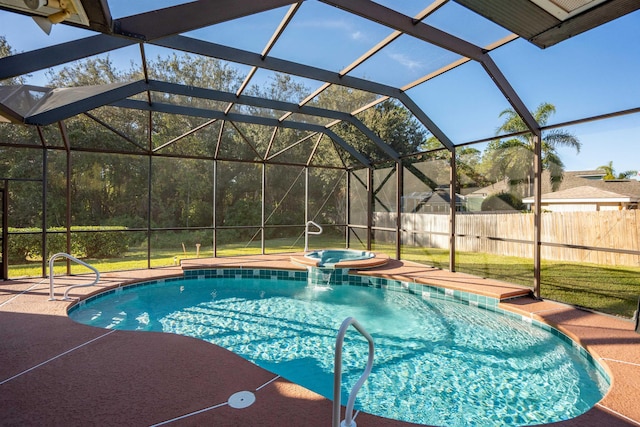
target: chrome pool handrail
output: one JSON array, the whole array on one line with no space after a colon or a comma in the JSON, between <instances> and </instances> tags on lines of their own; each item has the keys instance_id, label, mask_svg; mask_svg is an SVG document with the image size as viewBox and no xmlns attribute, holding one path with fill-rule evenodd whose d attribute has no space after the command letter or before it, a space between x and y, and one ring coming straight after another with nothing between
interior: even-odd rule
<instances>
[{"instance_id":1,"label":"chrome pool handrail","mask_svg":"<svg viewBox=\"0 0 640 427\"><path fill-rule=\"evenodd\" d=\"M308 238L310 234L317 235L318 235L322 234L323 230L323 228L318 224L313 221L310 220L306 222L305 229L305 241L304 252L308 252ZM319 229L316 231L309 231L309 225L313 225Z\"/></svg>"},{"instance_id":2,"label":"chrome pool handrail","mask_svg":"<svg viewBox=\"0 0 640 427\"><path fill-rule=\"evenodd\" d=\"M94 271L96 277L94 281L90 283L86 284L73 285L68 287L64 293L63 300L68 301L72 299L68 297L69 291L74 288L80 287L91 286L97 283L100 279L100 274L98 270L94 267L85 262L78 259L66 253L55 253L49 260L49 267L50 289L50 296L49 301L55 301L54 288L54 276L53 269L54 261L58 258L63 257L69 259L78 263Z\"/></svg>"},{"instance_id":3,"label":"chrome pool handrail","mask_svg":"<svg viewBox=\"0 0 640 427\"><path fill-rule=\"evenodd\" d=\"M369 333L352 317L348 317L343 322L339 330L336 340L336 345L334 367L333 411L332 422L332 427L358 427L353 419L353 409L357 393L368 377L372 370L374 354L374 344L373 339ZM367 364L363 373L350 392L345 412L345 418L341 424L340 419L341 397L342 352L342 348L346 331L351 324L356 330L367 339L369 346L369 352Z\"/></svg>"}]
</instances>

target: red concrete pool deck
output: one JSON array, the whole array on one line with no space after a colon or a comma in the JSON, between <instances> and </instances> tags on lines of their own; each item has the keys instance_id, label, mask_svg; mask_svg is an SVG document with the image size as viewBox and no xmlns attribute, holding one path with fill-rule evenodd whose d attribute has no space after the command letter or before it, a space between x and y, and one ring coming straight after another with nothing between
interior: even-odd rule
<instances>
[{"instance_id":1,"label":"red concrete pool deck","mask_svg":"<svg viewBox=\"0 0 640 427\"><path fill-rule=\"evenodd\" d=\"M0 282L0 425L15 426L136 426L161 424L170 420L169 426L331 426L331 402L312 392L264 370L217 346L192 338L160 333L104 330L75 323L65 314L72 303L59 300L67 285L91 282L92 276L55 277L57 301L49 301L49 279L28 279ZM595 407L577 418L552 424L559 426L640 426L640 335L633 331L633 324L628 320L592 313L549 301L540 301L529 297L511 298L517 291L528 295L528 289L508 284L435 269L416 264L393 261L385 266L359 273L424 283L488 295L504 295L500 307L546 322L565 332L589 350L610 373L612 384L608 393ZM71 295L79 298L125 283L181 275L182 267L104 273L96 286L72 289ZM292 264L288 254L215 259L183 260L184 268L230 267L304 269ZM361 413L355 418L359 426L408 426L412 424L389 420ZM243 409L236 409L228 404L230 395L240 391L252 391L256 398L255 404Z\"/></svg>"}]
</instances>

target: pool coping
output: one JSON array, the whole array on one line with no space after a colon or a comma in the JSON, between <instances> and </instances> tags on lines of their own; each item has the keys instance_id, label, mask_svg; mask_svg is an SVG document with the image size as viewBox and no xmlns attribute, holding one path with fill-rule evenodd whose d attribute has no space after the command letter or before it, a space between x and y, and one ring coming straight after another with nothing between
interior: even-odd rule
<instances>
[{"instance_id":1,"label":"pool coping","mask_svg":"<svg viewBox=\"0 0 640 427\"><path fill-rule=\"evenodd\" d=\"M61 354L78 341L99 340L54 360L51 365L68 363L73 370L108 388L118 388L122 380L101 377L95 370L73 361L90 352L95 363L107 356L100 369L121 371L122 377L134 379L150 396L128 395L134 402L142 400L140 410L116 399L119 414L126 419L122 425L130 425L135 418L148 425L168 414L180 415L192 408L204 407L202 389L209 389L197 381L201 377L207 377L233 390L251 378L268 381L269 373L214 345L187 338L158 333L138 334L134 332L116 331L104 337L105 331L74 323L65 314L71 303L62 301L48 302L48 279L24 279L0 284L0 312L4 327L0 329L0 354L5 362L0 368L0 381L36 365L49 355ZM565 426L640 425L640 336L633 331L634 325L628 320L586 311L554 302L537 300L527 296L511 297L517 286L430 268L423 265L394 262L384 268L354 272L359 275L386 277L417 283L429 282L463 289L466 279L482 293L501 295L498 307L551 325L585 347L607 371L611 379L611 388L598 404L581 416L554 424ZM108 415L93 411L89 414L77 413L72 408L87 400L86 396L73 401L69 387L76 379L63 371L54 373L47 364L0 386L10 393L0 399L0 415L6 420L19 420L22 425L36 425L35 419L54 420L62 407L79 419L91 415L92 422ZM283 379L277 379L267 388L280 390L276 393L260 392L258 408L230 412L228 407L195 415L191 424L237 425L241 424L276 425L284 414L295 413L306 420L303 425L328 425L331 411L329 402L309 391ZM183 260L182 267L109 273L104 273L98 286L72 289L72 295L85 297L125 284L181 276L185 270L201 268L258 268L300 270L305 268L290 263L289 254L228 258ZM360 425L406 426L411 424L359 414ZM170 372L203 370L198 377L183 385ZM185 399L172 399L160 388L149 388L149 383L168 381L167 390L185 395ZM114 365L109 358L120 351L141 357ZM58 296L61 286L87 279L82 276L56 277ZM157 378L148 378L148 362L162 374ZM39 389L56 390L45 400L39 393ZM247 378L238 379L232 372L246 372ZM113 414L102 421L113 422ZM21 357L10 357L19 351ZM118 396L128 392L120 390Z\"/></svg>"}]
</instances>

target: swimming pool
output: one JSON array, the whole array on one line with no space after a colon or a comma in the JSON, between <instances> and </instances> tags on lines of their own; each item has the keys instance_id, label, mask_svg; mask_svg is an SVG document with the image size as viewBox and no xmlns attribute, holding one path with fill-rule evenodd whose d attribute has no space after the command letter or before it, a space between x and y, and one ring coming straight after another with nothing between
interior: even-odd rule
<instances>
[{"instance_id":1,"label":"swimming pool","mask_svg":"<svg viewBox=\"0 0 640 427\"><path fill-rule=\"evenodd\" d=\"M444 290L390 280L348 276L343 282L359 286L333 285L330 292L318 292L306 285L306 272L219 269L215 270L185 272L186 278L151 282L111 291L105 296L97 296L73 307L68 315L76 321L107 328L172 332L196 337L220 345L273 372L330 398L332 393L333 352L337 330L345 317L354 316L376 340L376 355L373 373L357 397L356 406L369 413L422 424L457 426L462 425L494 426L548 423L574 417L584 412L600 400L609 385L586 353L557 331L535 322L525 321L519 316L500 314L495 301L471 295L456 296ZM343 390L348 390L361 374L368 352L368 345L356 332L347 334L344 350Z\"/></svg>"}]
</instances>

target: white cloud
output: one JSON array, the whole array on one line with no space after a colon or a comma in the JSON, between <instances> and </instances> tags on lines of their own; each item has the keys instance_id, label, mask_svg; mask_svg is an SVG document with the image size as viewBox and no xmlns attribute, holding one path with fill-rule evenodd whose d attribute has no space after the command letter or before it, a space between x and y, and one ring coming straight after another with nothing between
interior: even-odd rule
<instances>
[{"instance_id":1,"label":"white cloud","mask_svg":"<svg viewBox=\"0 0 640 427\"><path fill-rule=\"evenodd\" d=\"M355 40L359 40L364 39L364 34L360 31L356 31L351 33L351 38Z\"/></svg>"},{"instance_id":2,"label":"white cloud","mask_svg":"<svg viewBox=\"0 0 640 427\"><path fill-rule=\"evenodd\" d=\"M316 28L328 31L338 32L349 35L347 36L353 40L364 40L366 34L348 22L343 20L317 20L315 21L309 21L297 22L295 25L300 28Z\"/></svg>"},{"instance_id":3,"label":"white cloud","mask_svg":"<svg viewBox=\"0 0 640 427\"><path fill-rule=\"evenodd\" d=\"M414 59L406 54L398 53L388 53L389 57L396 62L412 71L419 69L423 67L423 63Z\"/></svg>"}]
</instances>

